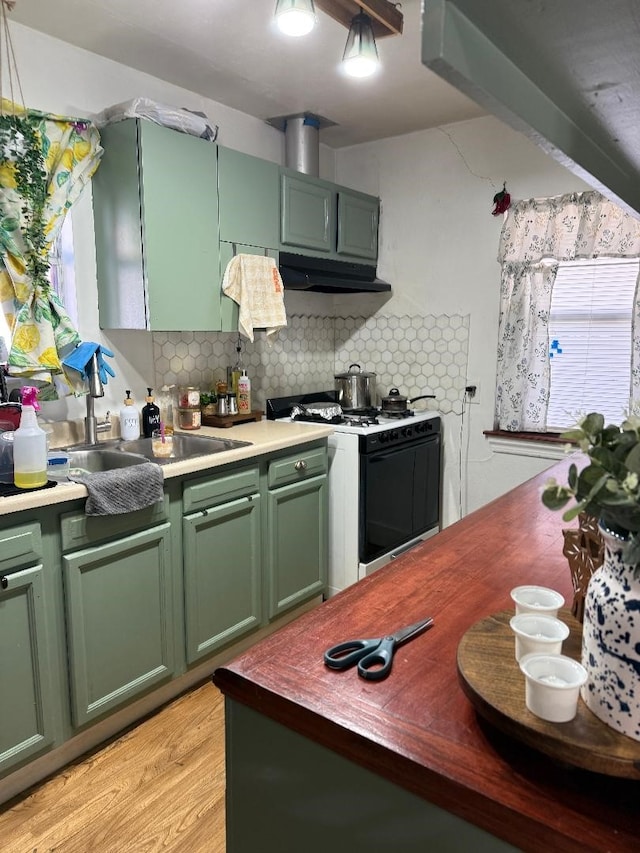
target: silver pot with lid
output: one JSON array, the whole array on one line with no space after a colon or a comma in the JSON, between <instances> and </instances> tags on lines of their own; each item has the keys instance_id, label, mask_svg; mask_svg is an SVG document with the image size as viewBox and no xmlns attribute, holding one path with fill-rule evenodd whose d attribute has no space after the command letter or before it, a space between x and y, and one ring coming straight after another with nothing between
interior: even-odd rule
<instances>
[{"instance_id":1,"label":"silver pot with lid","mask_svg":"<svg viewBox=\"0 0 640 853\"><path fill-rule=\"evenodd\" d=\"M337 395L337 401L344 411L366 410L372 408L375 396L376 374L363 371L359 364L355 363L350 365L347 372L335 375L335 388Z\"/></svg>"}]
</instances>

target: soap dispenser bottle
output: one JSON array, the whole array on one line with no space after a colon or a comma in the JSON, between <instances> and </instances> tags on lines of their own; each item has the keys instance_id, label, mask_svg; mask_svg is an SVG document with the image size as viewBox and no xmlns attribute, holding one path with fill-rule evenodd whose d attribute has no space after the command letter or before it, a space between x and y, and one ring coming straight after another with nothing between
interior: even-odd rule
<instances>
[{"instance_id":1,"label":"soap dispenser bottle","mask_svg":"<svg viewBox=\"0 0 640 853\"><path fill-rule=\"evenodd\" d=\"M47 484L47 444L46 433L39 426L37 422L36 411L39 407L37 400L37 389L26 385L22 390L22 410L20 424L14 435L13 447L14 485L19 488L37 488Z\"/></svg>"},{"instance_id":2,"label":"soap dispenser bottle","mask_svg":"<svg viewBox=\"0 0 640 853\"><path fill-rule=\"evenodd\" d=\"M134 401L131 397L131 391L127 389L123 407L120 410L120 424L121 438L124 440L134 440L140 438L140 415L138 410L134 405Z\"/></svg>"},{"instance_id":3,"label":"soap dispenser bottle","mask_svg":"<svg viewBox=\"0 0 640 853\"><path fill-rule=\"evenodd\" d=\"M146 403L142 410L142 431L144 436L148 438L152 436L153 432L160 429L160 409L154 402L154 398L152 395L152 388L148 388L148 395L146 398Z\"/></svg>"}]
</instances>

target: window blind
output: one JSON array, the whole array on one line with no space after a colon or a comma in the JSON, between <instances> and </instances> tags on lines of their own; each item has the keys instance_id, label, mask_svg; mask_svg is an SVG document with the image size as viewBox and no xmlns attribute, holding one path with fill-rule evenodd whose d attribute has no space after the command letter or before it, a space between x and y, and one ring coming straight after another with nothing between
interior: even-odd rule
<instances>
[{"instance_id":1,"label":"window blind","mask_svg":"<svg viewBox=\"0 0 640 853\"><path fill-rule=\"evenodd\" d=\"M629 409L633 305L640 264L637 259L596 259L560 263L552 295L549 328L549 349L551 373L550 398L547 419L547 430L563 430L574 426L581 415L594 411L601 412L607 421L619 423L623 415Z\"/></svg>"}]
</instances>

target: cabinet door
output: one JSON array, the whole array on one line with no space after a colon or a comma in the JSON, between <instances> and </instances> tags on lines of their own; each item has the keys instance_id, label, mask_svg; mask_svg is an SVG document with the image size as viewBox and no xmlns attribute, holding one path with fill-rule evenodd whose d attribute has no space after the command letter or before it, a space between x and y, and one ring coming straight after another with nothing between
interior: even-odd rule
<instances>
[{"instance_id":1,"label":"cabinet door","mask_svg":"<svg viewBox=\"0 0 640 853\"><path fill-rule=\"evenodd\" d=\"M188 662L192 663L208 655L216 649L254 630L261 622L260 498L257 494L184 517L183 524L186 640Z\"/></svg>"},{"instance_id":2,"label":"cabinet door","mask_svg":"<svg viewBox=\"0 0 640 853\"><path fill-rule=\"evenodd\" d=\"M93 182L93 195L100 324L102 328L131 328L149 330L220 330L219 242L216 147L213 143L142 120L130 119L104 127L101 140L105 152Z\"/></svg>"},{"instance_id":3,"label":"cabinet door","mask_svg":"<svg viewBox=\"0 0 640 853\"><path fill-rule=\"evenodd\" d=\"M108 544L65 555L63 559L73 723L80 726L123 704L172 676L174 669L173 606L170 549L170 524L166 523Z\"/></svg>"},{"instance_id":4,"label":"cabinet door","mask_svg":"<svg viewBox=\"0 0 640 853\"><path fill-rule=\"evenodd\" d=\"M331 188L317 181L300 176L283 173L281 177L281 245L291 246L329 253L334 251L335 243L335 227L336 194Z\"/></svg>"},{"instance_id":5,"label":"cabinet door","mask_svg":"<svg viewBox=\"0 0 640 853\"><path fill-rule=\"evenodd\" d=\"M269 538L267 575L268 581L269 619L274 617L325 591L327 575L327 492L326 475L268 491L267 529Z\"/></svg>"},{"instance_id":6,"label":"cabinet door","mask_svg":"<svg viewBox=\"0 0 640 853\"><path fill-rule=\"evenodd\" d=\"M279 252L275 250L254 246L234 243L220 242L221 282L229 261L237 254L256 254L274 258L277 264ZM221 300L221 331L230 332L238 332L239 307L237 303L222 292Z\"/></svg>"},{"instance_id":7,"label":"cabinet door","mask_svg":"<svg viewBox=\"0 0 640 853\"><path fill-rule=\"evenodd\" d=\"M279 168L278 164L223 147L218 145L218 181L220 216L220 240L224 242L237 243L277 250L279 243L279 213L280 209L279 186Z\"/></svg>"},{"instance_id":8,"label":"cabinet door","mask_svg":"<svg viewBox=\"0 0 640 853\"><path fill-rule=\"evenodd\" d=\"M0 648L3 652L0 667L0 775L49 746L53 741L53 723L52 692L50 680L50 642L46 632L46 618L43 597L43 565L37 565L2 577L0 592Z\"/></svg>"},{"instance_id":9,"label":"cabinet door","mask_svg":"<svg viewBox=\"0 0 640 853\"><path fill-rule=\"evenodd\" d=\"M379 202L377 198L349 192L341 189L338 193L338 210L337 251L338 255L348 255L373 260L377 259L378 222L379 214Z\"/></svg>"},{"instance_id":10,"label":"cabinet door","mask_svg":"<svg viewBox=\"0 0 640 853\"><path fill-rule=\"evenodd\" d=\"M218 211L216 146L210 142L165 128L150 122L140 121L140 139L143 227L146 281L149 306L149 325L152 330L215 330L220 329L218 239Z\"/></svg>"}]
</instances>

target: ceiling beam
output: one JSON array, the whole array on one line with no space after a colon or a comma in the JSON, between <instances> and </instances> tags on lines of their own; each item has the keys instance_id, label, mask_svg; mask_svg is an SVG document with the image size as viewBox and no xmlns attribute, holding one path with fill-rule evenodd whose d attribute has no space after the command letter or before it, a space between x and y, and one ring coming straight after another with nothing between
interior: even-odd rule
<instances>
[{"instance_id":1,"label":"ceiling beam","mask_svg":"<svg viewBox=\"0 0 640 853\"><path fill-rule=\"evenodd\" d=\"M355 15L361 11L365 13L371 18L374 35L376 39L392 35L401 35L403 28L403 16L396 5L388 0L315 0L315 5L325 13L348 29Z\"/></svg>"}]
</instances>

